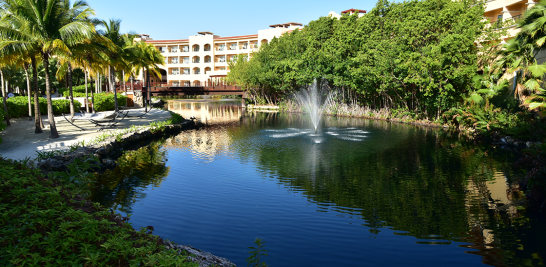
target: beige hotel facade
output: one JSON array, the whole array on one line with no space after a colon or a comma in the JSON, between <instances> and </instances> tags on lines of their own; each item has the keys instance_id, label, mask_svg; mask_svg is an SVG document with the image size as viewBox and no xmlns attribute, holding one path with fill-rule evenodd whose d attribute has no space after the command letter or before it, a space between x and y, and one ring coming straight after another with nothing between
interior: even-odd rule
<instances>
[{"instance_id":1,"label":"beige hotel facade","mask_svg":"<svg viewBox=\"0 0 546 267\"><path fill-rule=\"evenodd\" d=\"M269 29L259 30L258 34L226 37L221 37L210 32L201 32L187 39L175 40L152 40L146 35L141 35L141 39L153 45L162 53L165 58L165 63L159 67L162 71L162 81L166 82L167 86L201 86L221 81L221 78L226 76L229 69L228 62L236 60L238 55L243 55L247 58L250 58L252 53L258 50L260 46L271 41L275 37L279 38L285 33L303 27L301 23L290 22L289 23L270 25Z\"/></svg>"},{"instance_id":2,"label":"beige hotel facade","mask_svg":"<svg viewBox=\"0 0 546 267\"><path fill-rule=\"evenodd\" d=\"M498 22L517 21L522 18L525 11L533 7L537 3L532 0L491 0L486 2L486 7L484 15L484 18L489 19L494 27ZM503 37L504 41L514 37L520 30L516 26L516 24L513 24L507 28L508 35Z\"/></svg>"}]
</instances>

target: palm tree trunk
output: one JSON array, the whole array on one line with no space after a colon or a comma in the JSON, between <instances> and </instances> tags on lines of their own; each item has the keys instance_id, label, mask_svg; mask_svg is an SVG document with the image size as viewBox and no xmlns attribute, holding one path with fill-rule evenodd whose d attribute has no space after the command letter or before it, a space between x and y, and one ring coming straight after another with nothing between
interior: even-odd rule
<instances>
[{"instance_id":1,"label":"palm tree trunk","mask_svg":"<svg viewBox=\"0 0 546 267\"><path fill-rule=\"evenodd\" d=\"M4 78L2 70L0 68L0 82L2 83L1 87L2 93L3 102L5 114L5 118L7 126L11 126L9 118L8 110L7 105L6 98L6 94L4 84Z\"/></svg>"},{"instance_id":2,"label":"palm tree trunk","mask_svg":"<svg viewBox=\"0 0 546 267\"><path fill-rule=\"evenodd\" d=\"M74 102L73 97L72 78L72 67L70 63L71 62L67 62L68 68L68 74L67 72L68 80L69 95L70 109L71 117L72 119L75 115Z\"/></svg>"},{"instance_id":3,"label":"palm tree trunk","mask_svg":"<svg viewBox=\"0 0 546 267\"><path fill-rule=\"evenodd\" d=\"M117 95L117 91L114 84L114 75L115 71L113 67L111 65L109 69L110 70L109 75L109 79L110 89L114 91L114 96L115 112L118 112L118 104Z\"/></svg>"},{"instance_id":4,"label":"palm tree trunk","mask_svg":"<svg viewBox=\"0 0 546 267\"><path fill-rule=\"evenodd\" d=\"M29 121L33 120L32 119L32 112L31 95L31 90L30 81L28 73L28 68L29 66L26 62L23 66L25 73L26 80L27 84L28 100L29 116Z\"/></svg>"},{"instance_id":5,"label":"palm tree trunk","mask_svg":"<svg viewBox=\"0 0 546 267\"><path fill-rule=\"evenodd\" d=\"M41 118L41 114L39 102L39 92L37 74L36 58L34 57L35 56L31 57L31 64L33 75L34 96L34 100L35 128L35 134L43 133L43 123Z\"/></svg>"},{"instance_id":6,"label":"palm tree trunk","mask_svg":"<svg viewBox=\"0 0 546 267\"><path fill-rule=\"evenodd\" d=\"M148 101L147 100L150 89L149 82L149 71L146 67L146 95L143 95L145 108L145 112L147 112L148 108L147 103L148 105Z\"/></svg>"},{"instance_id":7,"label":"palm tree trunk","mask_svg":"<svg viewBox=\"0 0 546 267\"><path fill-rule=\"evenodd\" d=\"M51 93L50 77L49 68L49 56L47 53L41 52L42 60L44 65L45 73L46 94L47 102L47 106L48 120L50 124L50 137L53 138L59 138L59 136L58 132L56 128L53 112Z\"/></svg>"},{"instance_id":8,"label":"palm tree trunk","mask_svg":"<svg viewBox=\"0 0 546 267\"><path fill-rule=\"evenodd\" d=\"M88 91L87 74L88 74L87 70L84 70L85 89L85 104L86 112L89 113L88 96Z\"/></svg>"},{"instance_id":9,"label":"palm tree trunk","mask_svg":"<svg viewBox=\"0 0 546 267\"><path fill-rule=\"evenodd\" d=\"M94 93L92 89L91 94L91 99L92 107L91 109L93 113L95 113L94 104ZM97 90L97 77L95 77L94 82L95 80L94 84L95 86L95 90Z\"/></svg>"}]
</instances>

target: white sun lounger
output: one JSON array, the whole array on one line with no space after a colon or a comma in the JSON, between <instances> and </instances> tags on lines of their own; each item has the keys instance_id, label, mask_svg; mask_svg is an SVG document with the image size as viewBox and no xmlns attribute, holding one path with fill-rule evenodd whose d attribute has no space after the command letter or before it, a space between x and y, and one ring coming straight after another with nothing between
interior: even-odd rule
<instances>
[{"instance_id":1,"label":"white sun lounger","mask_svg":"<svg viewBox=\"0 0 546 267\"><path fill-rule=\"evenodd\" d=\"M118 111L120 112L110 112L88 113L75 113L74 117L70 119L64 114L62 114L66 121L67 121L74 126L84 131L87 131L85 129L75 124L74 125L74 121L80 120L87 121L93 123L97 127L102 127L98 130L100 131L106 128L114 126L121 121L127 116L128 112ZM117 119L121 117L121 119Z\"/></svg>"}]
</instances>

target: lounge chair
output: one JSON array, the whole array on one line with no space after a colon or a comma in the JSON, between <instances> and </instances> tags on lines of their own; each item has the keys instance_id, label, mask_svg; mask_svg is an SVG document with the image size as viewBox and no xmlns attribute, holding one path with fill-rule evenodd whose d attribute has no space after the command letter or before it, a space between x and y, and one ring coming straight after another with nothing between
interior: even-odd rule
<instances>
[{"instance_id":1,"label":"lounge chair","mask_svg":"<svg viewBox=\"0 0 546 267\"><path fill-rule=\"evenodd\" d=\"M88 113L75 113L74 117L70 119L64 114L61 115L65 118L66 122L67 121L74 126L86 132L86 129L85 129L75 124L74 125L74 121L81 120L90 122L96 125L94 127L102 127L97 131L100 131L106 128L114 126L121 121L127 116L128 112L118 111L120 112L110 112Z\"/></svg>"}]
</instances>

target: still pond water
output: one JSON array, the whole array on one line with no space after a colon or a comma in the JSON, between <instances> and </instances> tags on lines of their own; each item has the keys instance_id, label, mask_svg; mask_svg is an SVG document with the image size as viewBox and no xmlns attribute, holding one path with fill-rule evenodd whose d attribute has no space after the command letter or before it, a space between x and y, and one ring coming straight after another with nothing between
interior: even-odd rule
<instances>
[{"instance_id":1,"label":"still pond water","mask_svg":"<svg viewBox=\"0 0 546 267\"><path fill-rule=\"evenodd\" d=\"M543 221L529 216L509 185L513 175L510 168L513 155L495 152L495 148L475 145L456 138L441 130L360 119L325 117L317 134L312 132L308 116L300 114L245 112L240 107L240 101L169 101L168 108L187 117L194 116L211 126L204 129L185 132L126 154L119 159L117 168L101 176L100 186L94 193L94 200L123 213L130 213L133 227L155 226L155 234L181 244L186 244L231 260L239 266L247 266L248 248L256 238L264 239L269 255L263 259L269 266L481 266L485 264L497 266L535 266L544 264L546 232Z\"/></svg>"}]
</instances>

